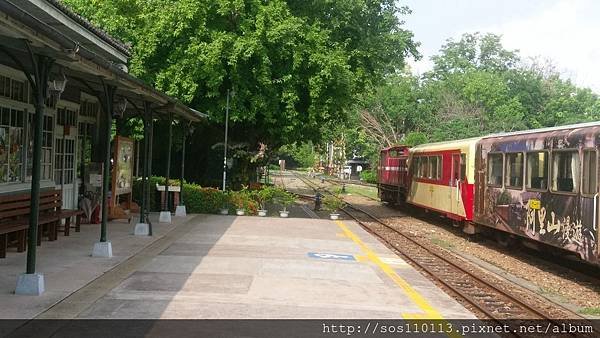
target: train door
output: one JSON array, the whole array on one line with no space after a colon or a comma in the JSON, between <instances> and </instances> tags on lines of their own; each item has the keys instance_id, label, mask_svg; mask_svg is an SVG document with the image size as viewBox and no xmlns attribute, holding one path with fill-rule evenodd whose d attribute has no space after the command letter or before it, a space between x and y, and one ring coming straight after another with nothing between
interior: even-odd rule
<instances>
[{"instance_id":1,"label":"train door","mask_svg":"<svg viewBox=\"0 0 600 338\"><path fill-rule=\"evenodd\" d=\"M600 182L600 170L598 170L598 153L595 148L583 149L583 162L582 185L581 189L582 197L582 219L585 219L586 208L585 207L586 204L592 206L592 211L587 213L592 214L591 224L592 222L592 230L596 237L600 236L600 210L599 191L598 182ZM597 251L595 254L600 258L600 248L596 247ZM600 244L600 241L597 240L597 244Z\"/></svg>"},{"instance_id":2,"label":"train door","mask_svg":"<svg viewBox=\"0 0 600 338\"><path fill-rule=\"evenodd\" d=\"M463 182L462 179L464 176L465 167L464 154L452 154L451 178L450 183L451 189L450 193L451 211L454 214L462 214L461 209L462 209L461 194L460 189Z\"/></svg>"},{"instance_id":3,"label":"train door","mask_svg":"<svg viewBox=\"0 0 600 338\"><path fill-rule=\"evenodd\" d=\"M594 211L593 228L596 232L596 259L600 260L600 200L599 196L600 192L600 187L598 183L600 180L600 171L598 168L598 162L599 157L598 155L598 151L596 150L594 155L595 159L594 164L595 177L596 177L594 186L595 184L594 206Z\"/></svg>"},{"instance_id":4,"label":"train door","mask_svg":"<svg viewBox=\"0 0 600 338\"><path fill-rule=\"evenodd\" d=\"M597 149L595 157L596 159L595 164L596 178L595 183L596 189L596 193L594 196L594 215L595 217L593 221L594 228L592 229L596 231L596 259L600 261L600 200L599 196L600 192L600 185L597 183L600 182L600 171L598 168L599 158L598 151Z\"/></svg>"}]
</instances>

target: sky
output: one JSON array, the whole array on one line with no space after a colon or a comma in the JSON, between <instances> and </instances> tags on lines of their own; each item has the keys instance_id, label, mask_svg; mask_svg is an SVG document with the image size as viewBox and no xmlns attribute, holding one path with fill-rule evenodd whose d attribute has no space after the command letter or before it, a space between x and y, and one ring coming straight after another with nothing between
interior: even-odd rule
<instances>
[{"instance_id":1,"label":"sky","mask_svg":"<svg viewBox=\"0 0 600 338\"><path fill-rule=\"evenodd\" d=\"M569 78L579 86L592 88L596 93L600 93L600 0L399 0L399 5L406 5L412 10L412 14L401 17L405 22L404 28L413 31L416 40L421 43L419 50L423 57L420 61L411 61L410 65L415 73L421 74L433 67L429 57L436 54L449 37L458 40L463 33L486 32L494 33L502 36L502 42L506 49L518 49L522 58L533 57L551 60L564 78Z\"/></svg>"}]
</instances>

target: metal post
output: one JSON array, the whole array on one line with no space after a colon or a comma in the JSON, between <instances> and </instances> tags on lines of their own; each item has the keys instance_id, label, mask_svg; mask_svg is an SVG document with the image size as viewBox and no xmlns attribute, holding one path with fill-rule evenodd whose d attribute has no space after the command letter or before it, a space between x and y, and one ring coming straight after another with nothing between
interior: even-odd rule
<instances>
[{"instance_id":1,"label":"metal post","mask_svg":"<svg viewBox=\"0 0 600 338\"><path fill-rule=\"evenodd\" d=\"M147 112L149 119L149 135L147 155L147 172L148 180L152 175L153 141L153 117L149 105L148 106ZM151 204L150 195L150 191L153 187L148 186L146 190L146 197L147 207L146 209L149 214ZM149 231L148 235L151 236L153 235L153 229L152 224L148 218Z\"/></svg>"},{"instance_id":2,"label":"metal post","mask_svg":"<svg viewBox=\"0 0 600 338\"><path fill-rule=\"evenodd\" d=\"M47 89L48 76L54 60L44 56L38 55L36 58L30 50L30 56L34 67L35 84L31 84L35 91L35 99L34 138L33 147L31 193L28 235L28 242L26 272L28 274L34 274L36 270L36 256L38 229L40 194L41 168L41 160L43 129L45 103L47 96Z\"/></svg>"},{"instance_id":3,"label":"metal post","mask_svg":"<svg viewBox=\"0 0 600 338\"><path fill-rule=\"evenodd\" d=\"M147 144L147 130L146 123L144 120L144 160L141 177L141 199L139 207L139 223L144 223L145 218L146 190L146 184L147 180L146 178L145 163L147 160L146 156ZM138 155L139 157L139 152Z\"/></svg>"},{"instance_id":4,"label":"metal post","mask_svg":"<svg viewBox=\"0 0 600 338\"><path fill-rule=\"evenodd\" d=\"M145 223L146 217L147 204L148 176L148 158L149 136L149 126L151 122L150 104L148 102L144 102L144 115L143 119L144 129L144 147L143 145L144 153L144 158L142 170L142 192L140 210L140 216L139 223Z\"/></svg>"},{"instance_id":5,"label":"metal post","mask_svg":"<svg viewBox=\"0 0 600 338\"><path fill-rule=\"evenodd\" d=\"M139 163L140 155L140 151L141 143L139 140L135 140L135 150L136 154L135 159L136 157L135 170L135 176L139 177L140 173Z\"/></svg>"},{"instance_id":6,"label":"metal post","mask_svg":"<svg viewBox=\"0 0 600 338\"><path fill-rule=\"evenodd\" d=\"M111 173L110 167L111 151L111 136L112 124L113 102L116 87L109 85L103 83L104 105L106 116L106 122L107 120L105 135L105 155L103 169L102 201L102 217L100 238L100 242L106 242L107 240L108 205L108 200L109 188ZM116 196L112 196L113 200Z\"/></svg>"},{"instance_id":7,"label":"metal post","mask_svg":"<svg viewBox=\"0 0 600 338\"><path fill-rule=\"evenodd\" d=\"M222 190L225 191L226 189L226 182L227 160L227 152L228 130L228 125L229 107L230 91L228 88L227 92L226 105L225 131L224 146L224 154L223 171L223 175Z\"/></svg>"},{"instance_id":8,"label":"metal post","mask_svg":"<svg viewBox=\"0 0 600 338\"><path fill-rule=\"evenodd\" d=\"M169 113L168 118L168 124L169 122L168 131L168 140L167 142L168 146L167 163L165 183L165 204L162 211L169 211L170 213L169 206L169 191L170 168L171 164L172 132L172 113Z\"/></svg>"},{"instance_id":9,"label":"metal post","mask_svg":"<svg viewBox=\"0 0 600 338\"><path fill-rule=\"evenodd\" d=\"M184 125L184 127L182 131L182 149L181 170L181 175L180 192L179 206L184 206L183 193L184 182L185 166L185 158L186 142L186 138L188 130ZM183 121L182 124L183 126Z\"/></svg>"}]
</instances>

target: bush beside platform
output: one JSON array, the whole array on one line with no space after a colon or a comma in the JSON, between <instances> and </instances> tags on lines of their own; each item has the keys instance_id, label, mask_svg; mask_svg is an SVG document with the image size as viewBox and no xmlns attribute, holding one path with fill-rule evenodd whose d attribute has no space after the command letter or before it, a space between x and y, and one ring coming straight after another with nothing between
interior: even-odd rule
<instances>
[{"instance_id":1,"label":"bush beside platform","mask_svg":"<svg viewBox=\"0 0 600 338\"><path fill-rule=\"evenodd\" d=\"M213 214L218 213L223 208L227 208L230 214L235 214L236 209L244 209L247 215L256 215L259 208L259 203L268 202L263 199L270 199L270 193L259 196L260 191L264 190L260 184L254 183L240 191L224 192L218 189L210 187L202 187L199 185L185 182L182 189L182 197L188 213L198 213ZM150 211L160 211L160 194L156 189L156 185L165 185L165 177L156 177L154 176L149 178L150 196ZM141 202L141 179L135 179L133 185L133 200L140 205ZM170 186L180 186L180 180L170 180ZM270 187L264 187L267 189L274 189Z\"/></svg>"}]
</instances>

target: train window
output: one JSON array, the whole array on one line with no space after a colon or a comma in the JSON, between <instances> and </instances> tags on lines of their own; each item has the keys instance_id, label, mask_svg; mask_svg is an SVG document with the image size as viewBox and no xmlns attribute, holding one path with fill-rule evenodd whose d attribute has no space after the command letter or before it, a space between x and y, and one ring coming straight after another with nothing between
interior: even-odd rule
<instances>
[{"instance_id":1,"label":"train window","mask_svg":"<svg viewBox=\"0 0 600 338\"><path fill-rule=\"evenodd\" d=\"M526 154L527 168L527 178L526 185L528 189L536 189L545 190L547 189L548 175L548 152L532 152Z\"/></svg>"},{"instance_id":2,"label":"train window","mask_svg":"<svg viewBox=\"0 0 600 338\"><path fill-rule=\"evenodd\" d=\"M558 192L564 192L575 193L578 191L578 187L580 167L580 161L578 152L574 150L575 151L557 151L552 153L552 190Z\"/></svg>"},{"instance_id":3,"label":"train window","mask_svg":"<svg viewBox=\"0 0 600 338\"><path fill-rule=\"evenodd\" d=\"M428 157L424 156L422 157L420 157L420 162L419 177L424 178L428 178L429 176L429 164Z\"/></svg>"},{"instance_id":4,"label":"train window","mask_svg":"<svg viewBox=\"0 0 600 338\"><path fill-rule=\"evenodd\" d=\"M495 153L497 154L488 154L488 185L498 186L502 186L503 168L503 158L502 154Z\"/></svg>"},{"instance_id":5,"label":"train window","mask_svg":"<svg viewBox=\"0 0 600 338\"><path fill-rule=\"evenodd\" d=\"M597 193L597 158L595 150L584 150L583 163L582 188L582 193L584 194L593 195Z\"/></svg>"},{"instance_id":6,"label":"train window","mask_svg":"<svg viewBox=\"0 0 600 338\"><path fill-rule=\"evenodd\" d=\"M507 153L506 156L505 181L505 186L512 188L517 188L521 189L523 184L523 170L524 160L523 153Z\"/></svg>"},{"instance_id":7,"label":"train window","mask_svg":"<svg viewBox=\"0 0 600 338\"><path fill-rule=\"evenodd\" d=\"M440 156L433 156L429 157L429 178L437 180L439 180L441 175L440 164Z\"/></svg>"},{"instance_id":8,"label":"train window","mask_svg":"<svg viewBox=\"0 0 600 338\"><path fill-rule=\"evenodd\" d=\"M413 157L413 160L411 164L412 168L412 172L413 178L419 177L420 162L420 158L418 157Z\"/></svg>"}]
</instances>

